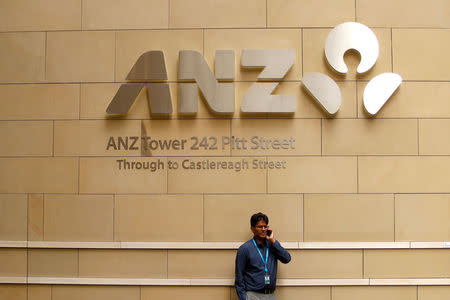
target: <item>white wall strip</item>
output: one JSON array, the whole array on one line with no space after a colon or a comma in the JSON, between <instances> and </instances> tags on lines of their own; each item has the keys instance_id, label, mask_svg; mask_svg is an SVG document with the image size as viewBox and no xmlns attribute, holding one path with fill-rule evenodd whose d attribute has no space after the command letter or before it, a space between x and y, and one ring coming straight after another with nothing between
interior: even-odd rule
<instances>
[{"instance_id":1,"label":"white wall strip","mask_svg":"<svg viewBox=\"0 0 450 300\"><path fill-rule=\"evenodd\" d=\"M102 249L238 249L243 242L68 242L46 241L0 241L0 248L45 248ZM419 249L427 249L450 248L450 242L442 241L444 242L280 242L287 249Z\"/></svg>"},{"instance_id":2,"label":"white wall strip","mask_svg":"<svg viewBox=\"0 0 450 300\"><path fill-rule=\"evenodd\" d=\"M134 249L238 249L242 242L121 242L121 248Z\"/></svg>"},{"instance_id":3,"label":"white wall strip","mask_svg":"<svg viewBox=\"0 0 450 300\"><path fill-rule=\"evenodd\" d=\"M0 277L0 284L43 284L66 285L126 285L149 286L234 286L234 279L158 279L136 278L76 278L54 277ZM399 278L395 279L279 279L277 286L370 286L399 286L421 286L436 285L445 286L450 285L450 278L424 278L418 279Z\"/></svg>"},{"instance_id":4,"label":"white wall strip","mask_svg":"<svg viewBox=\"0 0 450 300\"><path fill-rule=\"evenodd\" d=\"M410 242L299 242L299 249L405 249L410 248Z\"/></svg>"},{"instance_id":5,"label":"white wall strip","mask_svg":"<svg viewBox=\"0 0 450 300\"><path fill-rule=\"evenodd\" d=\"M27 277L0 277L0 284L26 284L27 282Z\"/></svg>"},{"instance_id":6,"label":"white wall strip","mask_svg":"<svg viewBox=\"0 0 450 300\"><path fill-rule=\"evenodd\" d=\"M0 241L0 247L5 248L25 248L28 246L28 242L26 241Z\"/></svg>"},{"instance_id":7,"label":"white wall strip","mask_svg":"<svg viewBox=\"0 0 450 300\"><path fill-rule=\"evenodd\" d=\"M411 242L411 248L450 248L450 242Z\"/></svg>"},{"instance_id":8,"label":"white wall strip","mask_svg":"<svg viewBox=\"0 0 450 300\"><path fill-rule=\"evenodd\" d=\"M406 286L415 285L450 285L450 278L427 278L423 279L370 279L370 285L408 285Z\"/></svg>"},{"instance_id":9,"label":"white wall strip","mask_svg":"<svg viewBox=\"0 0 450 300\"><path fill-rule=\"evenodd\" d=\"M369 279L280 279L277 285L282 286L365 286L369 285Z\"/></svg>"},{"instance_id":10,"label":"white wall strip","mask_svg":"<svg viewBox=\"0 0 450 300\"><path fill-rule=\"evenodd\" d=\"M76 285L131 285L154 286L190 286L190 279L158 279L136 278L70 278L56 277L58 278L50 277L28 277L28 284L53 284Z\"/></svg>"},{"instance_id":11,"label":"white wall strip","mask_svg":"<svg viewBox=\"0 0 450 300\"><path fill-rule=\"evenodd\" d=\"M63 242L41 241L34 241L32 242L28 242L28 248L72 248L103 249L110 249L121 248L121 242Z\"/></svg>"}]
</instances>

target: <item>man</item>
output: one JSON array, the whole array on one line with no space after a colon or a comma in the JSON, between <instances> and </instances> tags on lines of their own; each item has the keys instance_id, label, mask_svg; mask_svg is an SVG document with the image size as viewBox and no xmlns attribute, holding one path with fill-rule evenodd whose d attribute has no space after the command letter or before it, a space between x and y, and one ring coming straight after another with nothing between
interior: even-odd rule
<instances>
[{"instance_id":1,"label":"man","mask_svg":"<svg viewBox=\"0 0 450 300\"><path fill-rule=\"evenodd\" d=\"M250 220L251 227L250 228L253 233L254 237L239 247L236 257L235 272L235 287L240 300L276 300L274 293L276 286L277 264L277 259L284 263L288 263L291 259L290 254L275 240L273 231L268 228L268 217L262 213L257 213L252 216Z\"/></svg>"}]
</instances>

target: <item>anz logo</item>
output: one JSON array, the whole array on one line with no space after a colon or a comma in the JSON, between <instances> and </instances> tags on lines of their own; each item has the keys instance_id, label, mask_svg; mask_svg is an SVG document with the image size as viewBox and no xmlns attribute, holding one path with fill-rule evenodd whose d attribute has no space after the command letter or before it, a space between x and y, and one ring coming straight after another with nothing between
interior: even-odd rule
<instances>
[{"instance_id":1,"label":"anz logo","mask_svg":"<svg viewBox=\"0 0 450 300\"><path fill-rule=\"evenodd\" d=\"M235 110L235 91L234 87L235 71L235 54L233 50L217 50L215 56L215 74L212 72L201 53L191 50L180 50L179 54L178 75L178 113L183 114L196 114L198 109L198 89L202 92L207 104L214 114L232 114ZM241 55L241 66L245 68L263 68L257 79L243 97L240 108L242 112L261 113L292 113L296 111L296 100L294 95L271 95L279 83L274 81L283 79L294 63L295 53L293 49L243 49ZM146 84L150 107L153 114L171 115L173 109L163 51L148 51L140 56L125 79L140 82L122 84L106 110L107 114L126 114L142 89ZM344 61L344 54L349 50L355 50L359 52L361 60L356 73L363 74L370 70L376 63L379 53L379 46L377 38L371 29L361 23L347 22L336 26L328 35L325 45L325 57L330 67L340 74L346 74L348 69ZM319 73L311 73L303 75L302 82L312 97L330 115L336 114L341 104L341 92L335 81L327 75ZM376 114L401 84L402 80L400 75L393 73L383 73L370 80L363 93L363 101L365 109L371 116Z\"/></svg>"}]
</instances>

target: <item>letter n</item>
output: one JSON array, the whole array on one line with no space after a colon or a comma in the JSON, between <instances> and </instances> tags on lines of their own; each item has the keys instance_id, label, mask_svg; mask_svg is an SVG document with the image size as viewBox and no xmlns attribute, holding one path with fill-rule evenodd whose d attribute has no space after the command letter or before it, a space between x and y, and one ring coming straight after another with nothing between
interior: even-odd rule
<instances>
[{"instance_id":1,"label":"letter n","mask_svg":"<svg viewBox=\"0 0 450 300\"><path fill-rule=\"evenodd\" d=\"M140 56L130 71L126 79L128 80L143 81L163 81L167 80L167 75L163 51L148 51ZM147 88L149 103L152 114L170 114L173 112L169 84L166 82L151 82L147 84ZM145 84L146 83L123 83L120 87L116 94L110 103L106 111L109 114L123 114L127 113L136 99Z\"/></svg>"},{"instance_id":2,"label":"letter n","mask_svg":"<svg viewBox=\"0 0 450 300\"><path fill-rule=\"evenodd\" d=\"M178 113L191 114L198 112L198 86L211 110L216 113L221 113L226 114L234 112L235 100L234 87L234 83L219 83L218 80L234 80L235 58L233 50L216 50L215 64L216 76L212 72L201 53L193 50L183 50L179 52L179 66L178 79L181 81L195 81L195 83L179 83L178 102Z\"/></svg>"}]
</instances>

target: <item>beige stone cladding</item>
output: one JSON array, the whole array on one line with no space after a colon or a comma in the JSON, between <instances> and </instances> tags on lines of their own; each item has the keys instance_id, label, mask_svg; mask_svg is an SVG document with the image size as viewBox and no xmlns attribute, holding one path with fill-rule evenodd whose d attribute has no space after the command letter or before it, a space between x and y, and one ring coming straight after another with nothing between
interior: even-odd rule
<instances>
[{"instance_id":1,"label":"beige stone cladding","mask_svg":"<svg viewBox=\"0 0 450 300\"><path fill-rule=\"evenodd\" d=\"M70 285L37 285L3 284L0 287L0 299L26 300L77 299L125 299L137 300L141 299L152 300L160 300L170 298L175 299L181 297L191 300L200 299L238 300L234 288L224 287L201 287L195 286L191 287L135 286L112 286L86 285L82 286ZM344 287L277 287L277 299L286 300L300 298L317 300L344 299L373 299L428 300L446 299L450 293L450 289L446 286L425 286L413 287L395 286L353 287L348 286Z\"/></svg>"},{"instance_id":2,"label":"beige stone cladding","mask_svg":"<svg viewBox=\"0 0 450 300\"><path fill-rule=\"evenodd\" d=\"M141 0L0 0L0 300L122 300L202 299L238 300L233 286L235 257L238 246L251 237L249 217L260 210L268 215L276 238L291 252L292 262L279 265L277 296L280 300L306 299L319 300L441 300L450 298L450 0ZM214 76L223 64L217 50L233 51L235 61L226 65L235 76L217 79L217 83L234 86L234 111L217 114L209 103L211 95L222 101L220 92L201 89L193 97L197 113L184 113L186 86L196 81L183 79L179 71L181 50L198 51ZM349 73L340 75L328 64L324 49L329 32L343 22L359 22L369 27L378 39L379 53L376 63L367 73L357 74L357 67L365 55L351 50L342 54ZM282 78L257 78L265 66L243 67L244 51L254 49L293 50L292 66ZM341 106L335 115L327 114L301 81L305 75L318 71L334 80L341 93ZM384 73L397 73L403 81L375 116L365 110L364 93L373 78ZM273 85L272 95L285 102L289 95L296 100L290 113L275 111L276 103L260 112L243 112L251 88ZM120 88L127 84L142 85L126 115L107 114L106 110ZM146 61L138 79L126 79L138 59L147 51L162 51L165 67L155 71L152 61ZM173 113L159 114L155 104L162 99L154 91L154 86L168 86ZM260 105L266 95L258 94L254 102ZM153 79L141 77L152 70Z\"/></svg>"}]
</instances>

